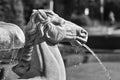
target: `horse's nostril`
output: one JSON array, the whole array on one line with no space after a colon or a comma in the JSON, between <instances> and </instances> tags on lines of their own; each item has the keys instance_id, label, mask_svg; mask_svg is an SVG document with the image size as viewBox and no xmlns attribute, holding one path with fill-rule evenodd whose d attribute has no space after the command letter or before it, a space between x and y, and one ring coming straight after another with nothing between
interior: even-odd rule
<instances>
[{"instance_id":1,"label":"horse's nostril","mask_svg":"<svg viewBox=\"0 0 120 80\"><path fill-rule=\"evenodd\" d=\"M87 35L87 32L86 31L82 29L81 32L82 33L86 35Z\"/></svg>"},{"instance_id":2,"label":"horse's nostril","mask_svg":"<svg viewBox=\"0 0 120 80\"><path fill-rule=\"evenodd\" d=\"M87 32L84 30L79 30L81 31L76 34L83 38L86 38L87 36Z\"/></svg>"}]
</instances>

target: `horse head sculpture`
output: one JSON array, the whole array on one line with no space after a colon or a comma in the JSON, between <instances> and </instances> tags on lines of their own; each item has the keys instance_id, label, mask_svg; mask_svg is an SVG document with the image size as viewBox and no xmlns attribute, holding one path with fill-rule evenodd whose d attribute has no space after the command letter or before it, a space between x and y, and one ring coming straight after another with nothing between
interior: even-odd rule
<instances>
[{"instance_id":1,"label":"horse head sculpture","mask_svg":"<svg viewBox=\"0 0 120 80\"><path fill-rule=\"evenodd\" d=\"M49 10L34 10L26 27L25 31L24 35L25 34L26 41L24 47L21 52L22 54L21 58L18 64L12 68L13 73L17 74L20 77L11 77L11 71L7 73L10 75L7 75L5 80L66 80L66 73L64 63L57 45L60 42L72 42L76 45L81 45L86 43L87 42L88 34L83 28L69 21L63 19L53 12ZM22 34L23 33L15 32L18 34ZM24 38L20 38L20 40L24 40ZM14 31L18 31L16 30L15 30L12 28Z\"/></svg>"},{"instance_id":2,"label":"horse head sculpture","mask_svg":"<svg viewBox=\"0 0 120 80\"><path fill-rule=\"evenodd\" d=\"M67 42L78 41L82 44L86 43L88 38L88 34L86 30L79 26L69 21L65 20L64 19L60 17L52 11L50 10L34 10L33 14L31 16L31 21L33 22L32 26L34 24L38 24L39 28L38 26L38 30L40 33L42 37L44 35L47 39L45 40L48 40L54 44L57 43L61 42L65 42L65 41ZM36 32L35 27L33 28L34 27L29 27L25 30L29 31L28 29L32 28L31 31L31 33L34 29Z\"/></svg>"},{"instance_id":3,"label":"horse head sculpture","mask_svg":"<svg viewBox=\"0 0 120 80\"><path fill-rule=\"evenodd\" d=\"M32 63L31 68L29 71L25 72L22 78L30 78L30 80L66 80L66 74L64 65L63 60L61 56L60 52L56 44L57 44L60 42L74 42L75 45L81 45L87 42L88 34L86 30L85 30L81 27L69 21L63 19L53 12L49 10L34 10L33 14L31 16L25 31L26 41L26 45L24 45L30 48L28 49L34 48L32 54L35 56L27 60L26 61L31 59ZM36 52L39 58L35 57ZM31 73L35 73L34 75L30 75ZM25 54L27 55L31 53L29 53ZM36 65L35 62L38 62ZM38 71L34 70L37 69L38 69ZM41 76L39 75L42 74Z\"/></svg>"}]
</instances>

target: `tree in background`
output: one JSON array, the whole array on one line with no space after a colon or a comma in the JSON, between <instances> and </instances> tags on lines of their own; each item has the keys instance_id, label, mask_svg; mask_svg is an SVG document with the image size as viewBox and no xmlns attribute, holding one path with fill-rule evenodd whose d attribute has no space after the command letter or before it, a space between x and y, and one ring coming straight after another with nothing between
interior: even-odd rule
<instances>
[{"instance_id":1,"label":"tree in background","mask_svg":"<svg viewBox=\"0 0 120 80\"><path fill-rule=\"evenodd\" d=\"M22 0L23 2L24 8L24 12L26 23L29 21L29 18L31 14L33 9L48 9L49 7L49 1L51 0Z\"/></svg>"},{"instance_id":2,"label":"tree in background","mask_svg":"<svg viewBox=\"0 0 120 80\"><path fill-rule=\"evenodd\" d=\"M48 9L49 7L49 0L0 0L0 21L9 22L9 23L13 23L19 26L23 29L24 29L23 25L27 25L26 24L28 21L33 9Z\"/></svg>"},{"instance_id":3,"label":"tree in background","mask_svg":"<svg viewBox=\"0 0 120 80\"><path fill-rule=\"evenodd\" d=\"M120 22L120 0L108 0L104 2L106 3L105 4L104 9L105 9L104 14L104 19L105 21L109 21L110 20L109 16L112 11L114 14L115 20L118 22Z\"/></svg>"},{"instance_id":4,"label":"tree in background","mask_svg":"<svg viewBox=\"0 0 120 80\"><path fill-rule=\"evenodd\" d=\"M21 0L0 0L0 21L9 22L9 23L13 23L21 27L22 29L22 25L23 26L25 22L24 17L24 10L23 5Z\"/></svg>"}]
</instances>

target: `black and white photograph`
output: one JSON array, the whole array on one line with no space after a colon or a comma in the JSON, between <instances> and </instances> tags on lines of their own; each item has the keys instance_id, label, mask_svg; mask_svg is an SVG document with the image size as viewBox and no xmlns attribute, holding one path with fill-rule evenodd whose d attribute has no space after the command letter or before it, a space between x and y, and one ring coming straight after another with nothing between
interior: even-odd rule
<instances>
[{"instance_id":1,"label":"black and white photograph","mask_svg":"<svg viewBox=\"0 0 120 80\"><path fill-rule=\"evenodd\" d=\"M0 0L0 80L120 80L120 75L119 77L120 71L120 0Z\"/></svg>"}]
</instances>

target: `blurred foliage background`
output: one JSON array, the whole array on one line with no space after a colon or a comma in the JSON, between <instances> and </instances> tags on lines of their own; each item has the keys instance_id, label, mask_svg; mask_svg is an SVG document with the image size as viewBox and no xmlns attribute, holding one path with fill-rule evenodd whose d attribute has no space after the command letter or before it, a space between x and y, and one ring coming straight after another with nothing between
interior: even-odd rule
<instances>
[{"instance_id":1,"label":"blurred foliage background","mask_svg":"<svg viewBox=\"0 0 120 80\"><path fill-rule=\"evenodd\" d=\"M102 18L105 21L110 21L109 15L111 11L112 13L113 11L115 19L118 23L120 20L120 0L104 0L104 11L103 16L100 12L101 2L102 0L71 0L53 0L54 2L54 11L62 17L68 20L70 20L80 25L90 25L91 23L91 19L101 21ZM51 0L0 0L0 20L2 21L14 23L20 26L21 26L27 23L31 14L33 9L49 9L49 4ZM86 8L89 8L89 16L84 15L84 12Z\"/></svg>"},{"instance_id":2,"label":"blurred foliage background","mask_svg":"<svg viewBox=\"0 0 120 80\"><path fill-rule=\"evenodd\" d=\"M27 23L31 14L33 9L45 9L49 7L49 0L0 0L0 21L8 22L16 24L22 28L24 24L25 25Z\"/></svg>"}]
</instances>

